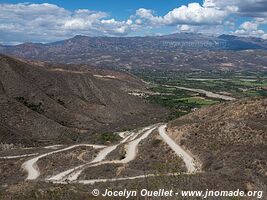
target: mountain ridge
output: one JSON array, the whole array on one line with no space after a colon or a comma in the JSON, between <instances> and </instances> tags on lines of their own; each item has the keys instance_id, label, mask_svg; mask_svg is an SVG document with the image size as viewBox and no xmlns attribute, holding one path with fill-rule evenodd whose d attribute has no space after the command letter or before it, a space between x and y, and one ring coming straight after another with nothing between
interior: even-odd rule
<instances>
[{"instance_id":1,"label":"mountain ridge","mask_svg":"<svg viewBox=\"0 0 267 200\"><path fill-rule=\"evenodd\" d=\"M174 34L166 36L142 37L99 37L77 36L66 40L45 44L26 43L14 46L0 46L0 53L25 59L39 61L43 61L51 63L72 64L85 64L101 68L127 71L133 69L140 69L149 68L155 69L185 70L196 68L194 62L201 70L205 69L214 70L221 69L224 65L231 66L231 69L238 68L247 68L252 66L257 69L263 67L261 60L266 59L267 50L267 41L255 38L241 38L223 35L219 37L208 36L197 34L190 34L183 33L179 34ZM253 54L252 59L248 59L246 50L254 51L249 55ZM235 59L239 56L240 60ZM259 59L255 59L261 55Z\"/></svg>"},{"instance_id":2,"label":"mountain ridge","mask_svg":"<svg viewBox=\"0 0 267 200\"><path fill-rule=\"evenodd\" d=\"M139 124L149 123L149 121L156 121L168 112L164 109L150 104L139 98L128 94L134 90L145 90L146 86L143 82L134 77L124 73L108 71L107 72L94 69L86 70L69 66L71 70L62 66L53 67L44 63L34 63L20 60L5 56L0 56L0 62L1 66L0 71L0 116L1 142L8 143L21 143L24 145L37 144L47 140L48 143L63 142L72 142L86 140L90 140L92 133L101 132L107 132L125 129L133 127ZM10 130L21 130L11 132ZM29 138L33 140L30 143Z\"/></svg>"}]
</instances>

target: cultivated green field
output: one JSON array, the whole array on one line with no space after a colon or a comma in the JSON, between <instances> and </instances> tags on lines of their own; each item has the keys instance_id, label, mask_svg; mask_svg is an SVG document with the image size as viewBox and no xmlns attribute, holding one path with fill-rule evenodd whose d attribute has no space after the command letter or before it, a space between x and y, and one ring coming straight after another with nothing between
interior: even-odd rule
<instances>
[{"instance_id":1,"label":"cultivated green field","mask_svg":"<svg viewBox=\"0 0 267 200\"><path fill-rule=\"evenodd\" d=\"M218 94L232 97L238 99L251 96L267 96L267 73L261 72L227 72L217 71L213 72L199 71L182 72L178 71L135 70L131 72L150 84L151 90L157 94L148 96L147 99L151 102L159 104L169 108L171 112L169 119L172 119L188 113L202 107L208 106L225 101L218 98L212 98L208 97L204 94L175 88L176 86L196 89L200 89Z\"/></svg>"}]
</instances>

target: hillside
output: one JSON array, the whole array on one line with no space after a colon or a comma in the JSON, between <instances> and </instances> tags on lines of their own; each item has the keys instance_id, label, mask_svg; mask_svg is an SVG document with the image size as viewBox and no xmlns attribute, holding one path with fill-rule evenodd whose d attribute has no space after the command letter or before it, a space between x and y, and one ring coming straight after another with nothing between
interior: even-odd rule
<instances>
[{"instance_id":1,"label":"hillside","mask_svg":"<svg viewBox=\"0 0 267 200\"><path fill-rule=\"evenodd\" d=\"M151 105L139 98L128 94L132 91L137 90L145 90L146 86L145 84L131 75L118 72L108 71L79 66L54 66L39 62L32 62L20 60L4 56L0 56L0 133L1 143L10 143L26 145L34 145L50 143L89 141L96 135L92 133L107 132L112 132L127 129L157 121L167 112L164 109Z\"/></svg>"},{"instance_id":2,"label":"hillside","mask_svg":"<svg viewBox=\"0 0 267 200\"><path fill-rule=\"evenodd\" d=\"M224 103L200 110L173 121L168 124L168 131L174 140L178 143L182 145L200 160L202 164L202 169L204 173L201 175L202 179L207 180L213 176L217 176L217 187L222 188L237 186L246 190L266 190L266 173L267 167L266 163L267 143L267 128L266 124L267 118L267 98L251 98L229 103Z\"/></svg>"},{"instance_id":3,"label":"hillside","mask_svg":"<svg viewBox=\"0 0 267 200\"><path fill-rule=\"evenodd\" d=\"M26 43L13 46L0 46L0 53L11 55L27 59L31 59L53 63L76 64L87 64L95 66L99 68L107 68L124 70L135 69L152 69L193 70L214 70L223 68L223 70L233 69L234 70L242 70L246 69L255 70L265 70L267 41L257 38L247 38L225 35L217 37L198 34L182 33L169 35L161 36L139 37L91 37L78 35L72 38L61 41L46 44L34 43Z\"/></svg>"},{"instance_id":4,"label":"hillside","mask_svg":"<svg viewBox=\"0 0 267 200\"><path fill-rule=\"evenodd\" d=\"M160 124L155 124L147 127L126 132L119 133L121 140L117 143L110 144L103 146L82 143L74 145L66 145L50 147L42 147L27 149L15 149L1 152L0 163L1 178L5 184L3 184L0 191L1 195L7 199L47 199L51 196L55 199L92 199L91 191L98 187L102 192L111 185L114 190L120 190L124 188L139 190L143 188L154 190L160 188L178 190L195 190L204 191L208 190L231 191L262 191L266 194L266 164L267 140L266 135L267 103L266 98L250 98L221 104L202 109L170 122L165 130L166 125ZM243 198L247 200L256 199L255 196L250 198ZM174 176L168 176L169 172ZM100 197L94 199L106 199ZM189 199L200 199L193 197Z\"/></svg>"}]
</instances>

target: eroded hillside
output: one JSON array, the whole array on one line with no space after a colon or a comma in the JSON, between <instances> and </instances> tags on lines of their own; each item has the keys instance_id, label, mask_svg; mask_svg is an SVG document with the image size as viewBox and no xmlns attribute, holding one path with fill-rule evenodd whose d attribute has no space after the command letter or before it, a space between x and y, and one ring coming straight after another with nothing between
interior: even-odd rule
<instances>
[{"instance_id":1,"label":"eroded hillside","mask_svg":"<svg viewBox=\"0 0 267 200\"><path fill-rule=\"evenodd\" d=\"M203 178L207 179L215 174L218 178L218 185L224 186L237 184L247 190L255 189L256 190L266 190L266 173L267 169L266 165L267 141L267 128L266 124L267 118L267 98L251 98L229 103L225 103L205 108L180 118L169 123L168 127L168 131L172 137L176 142L181 144L202 162Z\"/></svg>"},{"instance_id":2,"label":"eroded hillside","mask_svg":"<svg viewBox=\"0 0 267 200\"><path fill-rule=\"evenodd\" d=\"M85 70L77 66L49 66L43 63L36 62L34 63L18 60L4 56L0 56L0 116L1 142L28 145L41 143L70 142L90 140L93 133L100 132L111 132L130 128L145 124L149 124L156 121L166 113L164 109L151 105L139 98L128 94L132 90L145 90L145 85L141 81L130 75L116 72L92 69Z\"/></svg>"}]
</instances>

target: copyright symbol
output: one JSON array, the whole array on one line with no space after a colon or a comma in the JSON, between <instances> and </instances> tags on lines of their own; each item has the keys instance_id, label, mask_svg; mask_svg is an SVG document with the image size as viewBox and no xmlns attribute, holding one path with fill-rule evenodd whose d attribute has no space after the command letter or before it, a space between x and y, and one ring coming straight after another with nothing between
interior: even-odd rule
<instances>
[{"instance_id":1,"label":"copyright symbol","mask_svg":"<svg viewBox=\"0 0 267 200\"><path fill-rule=\"evenodd\" d=\"M95 196L99 196L99 192L100 193L98 189L95 189L92 191L92 195Z\"/></svg>"}]
</instances>

